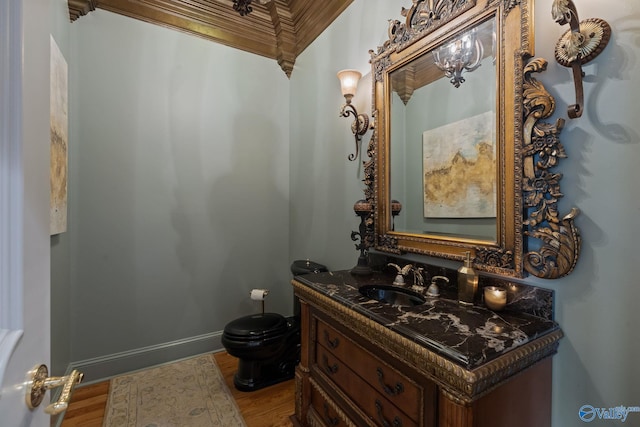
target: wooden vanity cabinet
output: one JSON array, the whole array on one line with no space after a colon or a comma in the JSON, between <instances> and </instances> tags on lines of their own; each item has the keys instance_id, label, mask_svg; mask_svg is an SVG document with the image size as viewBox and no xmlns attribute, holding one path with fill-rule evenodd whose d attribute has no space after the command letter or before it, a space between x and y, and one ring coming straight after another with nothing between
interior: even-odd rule
<instances>
[{"instance_id":1,"label":"wooden vanity cabinet","mask_svg":"<svg viewBox=\"0 0 640 427\"><path fill-rule=\"evenodd\" d=\"M326 427L365 426L398 427L542 427L550 426L551 408L551 357L546 357L492 388L475 399L456 395L454 388L436 374L438 368L427 363L419 365L406 361L416 360L410 353L412 346L399 347L391 342L399 338L397 333L375 333L365 336L368 327L359 324L371 321L323 295L314 295L314 291L299 288L295 291L301 301L302 350L300 363L296 371L296 412L292 419L294 426ZM467 371L472 378L474 371Z\"/></svg>"},{"instance_id":2,"label":"wooden vanity cabinet","mask_svg":"<svg viewBox=\"0 0 640 427\"><path fill-rule=\"evenodd\" d=\"M324 314L315 310L311 310L308 346L310 353L310 363L311 401L309 407L312 416L318 424L327 426L370 425L414 427L421 426L435 427L436 403L436 388L435 383L420 377L409 369L378 353L375 346L371 346L351 334Z\"/></svg>"}]
</instances>

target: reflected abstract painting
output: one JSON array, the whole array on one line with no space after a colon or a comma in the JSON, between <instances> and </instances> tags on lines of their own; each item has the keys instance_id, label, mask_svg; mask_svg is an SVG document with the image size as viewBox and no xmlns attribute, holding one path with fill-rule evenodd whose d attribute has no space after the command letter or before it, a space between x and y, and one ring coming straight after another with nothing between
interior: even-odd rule
<instances>
[{"instance_id":1,"label":"reflected abstract painting","mask_svg":"<svg viewBox=\"0 0 640 427\"><path fill-rule=\"evenodd\" d=\"M496 161L495 114L490 111L423 132L424 214L425 218L484 218L496 216Z\"/></svg>"}]
</instances>

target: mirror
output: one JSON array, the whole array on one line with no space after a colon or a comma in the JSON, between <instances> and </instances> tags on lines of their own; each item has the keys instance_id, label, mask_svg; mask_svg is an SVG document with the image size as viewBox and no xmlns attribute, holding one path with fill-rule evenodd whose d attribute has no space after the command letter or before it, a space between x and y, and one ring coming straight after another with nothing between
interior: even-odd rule
<instances>
[{"instance_id":1,"label":"mirror","mask_svg":"<svg viewBox=\"0 0 640 427\"><path fill-rule=\"evenodd\" d=\"M389 20L387 41L375 51L371 51L374 131L367 150L369 160L364 161L365 204L372 207L362 219L365 247L396 254L413 253L460 261L470 252L475 269L496 274L521 277L528 273L544 278L558 278L570 273L577 262L581 244L580 235L573 222L579 210L574 209L564 217L558 213L559 184L562 174L551 172L566 155L558 137L564 122L561 118L554 124L539 122L553 114L556 102L532 75L547 68L545 59L533 59L533 0L413 0L410 8L400 10L405 22Z\"/></svg>"},{"instance_id":2,"label":"mirror","mask_svg":"<svg viewBox=\"0 0 640 427\"><path fill-rule=\"evenodd\" d=\"M400 232L483 240L489 243L497 243L496 93L497 79L495 60L495 16L466 31L454 35L439 46L403 64L389 73L389 113L391 124L389 131L390 197L403 202L402 214L395 219L395 231ZM455 76L456 67L460 69L466 68L459 76ZM455 71L446 76L447 66Z\"/></svg>"}]
</instances>

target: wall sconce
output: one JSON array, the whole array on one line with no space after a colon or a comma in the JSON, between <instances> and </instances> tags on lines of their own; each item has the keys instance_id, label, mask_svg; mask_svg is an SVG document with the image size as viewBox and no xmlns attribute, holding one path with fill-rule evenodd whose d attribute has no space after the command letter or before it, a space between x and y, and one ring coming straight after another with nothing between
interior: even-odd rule
<instances>
[{"instance_id":1,"label":"wall sconce","mask_svg":"<svg viewBox=\"0 0 640 427\"><path fill-rule=\"evenodd\" d=\"M340 116L345 117L349 117L350 114L354 117L354 121L351 125L351 129L355 139L356 150L355 154L349 154L348 159L353 162L358 156L359 152L359 147L362 137L366 132L369 126L369 117L365 114L358 114L357 110L351 103L352 99L356 92L358 82L362 75L361 73L355 70L341 70L337 74L341 84L341 90L346 102L342 107L340 112Z\"/></svg>"},{"instance_id":2,"label":"wall sconce","mask_svg":"<svg viewBox=\"0 0 640 427\"><path fill-rule=\"evenodd\" d=\"M582 66L598 56L608 44L611 36L611 28L607 22L598 18L593 18L582 21L578 19L578 13L572 0L554 0L552 7L552 18L560 25L570 24L570 29L562 35L555 48L555 59L561 65L572 68L576 98L576 103L568 107L568 116L572 119L582 117L584 98L583 87L583 74Z\"/></svg>"},{"instance_id":3,"label":"wall sconce","mask_svg":"<svg viewBox=\"0 0 640 427\"><path fill-rule=\"evenodd\" d=\"M450 82L457 88L466 81L462 76L462 72L469 72L473 71L479 67L484 54L482 44L476 36L476 29L474 28L457 39L433 51L435 65L445 73L445 76L451 78Z\"/></svg>"}]
</instances>

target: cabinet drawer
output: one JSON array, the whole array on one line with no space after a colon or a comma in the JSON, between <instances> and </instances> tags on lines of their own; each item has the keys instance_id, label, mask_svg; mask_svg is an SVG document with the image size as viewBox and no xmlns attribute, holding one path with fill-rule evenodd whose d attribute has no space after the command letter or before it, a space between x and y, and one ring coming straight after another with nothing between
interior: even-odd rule
<instances>
[{"instance_id":1,"label":"cabinet drawer","mask_svg":"<svg viewBox=\"0 0 640 427\"><path fill-rule=\"evenodd\" d=\"M417 419L413 419L405 414L393 403L373 388L331 352L322 345L316 345L316 368L325 374L327 378L346 394L352 402L356 402L362 412L379 426L399 426L406 427L417 426Z\"/></svg>"},{"instance_id":2,"label":"cabinet drawer","mask_svg":"<svg viewBox=\"0 0 640 427\"><path fill-rule=\"evenodd\" d=\"M345 364L349 365L354 372L368 383L371 387L404 412L415 421L419 421L420 411L422 404L422 390L418 385L348 339L336 330L318 319L316 342L321 345L330 353ZM320 365L323 359L318 359Z\"/></svg>"},{"instance_id":3,"label":"cabinet drawer","mask_svg":"<svg viewBox=\"0 0 640 427\"><path fill-rule=\"evenodd\" d=\"M323 425L330 427L356 427L356 425L348 419L348 418L338 407L316 384L312 382L311 391L311 406L314 410L309 413L309 417L316 418Z\"/></svg>"}]
</instances>

